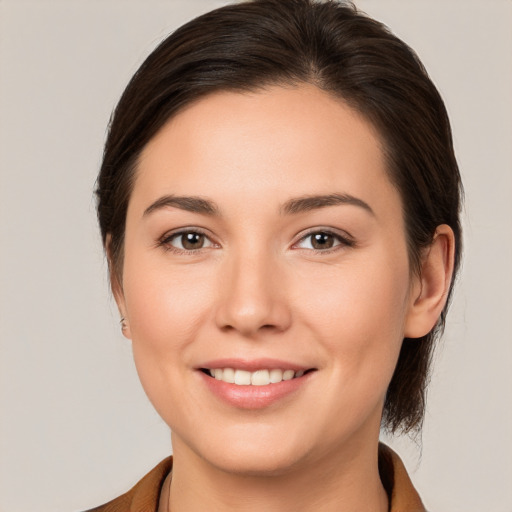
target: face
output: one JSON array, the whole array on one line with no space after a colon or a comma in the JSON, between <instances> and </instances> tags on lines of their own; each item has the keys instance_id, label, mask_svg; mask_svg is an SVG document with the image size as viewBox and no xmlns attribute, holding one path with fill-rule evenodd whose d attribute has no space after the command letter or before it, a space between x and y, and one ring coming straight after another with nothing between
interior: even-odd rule
<instances>
[{"instance_id":1,"label":"face","mask_svg":"<svg viewBox=\"0 0 512 512\"><path fill-rule=\"evenodd\" d=\"M276 87L253 93L215 93L195 103L169 121L142 152L127 215L123 277L115 296L128 324L125 334L132 339L136 366L147 395L172 432L175 454L187 454L230 472L282 472L331 458L377 438L385 393L397 361L416 286L410 274L400 196L388 179L378 137L370 125L344 103L310 85L293 88Z\"/></svg>"}]
</instances>

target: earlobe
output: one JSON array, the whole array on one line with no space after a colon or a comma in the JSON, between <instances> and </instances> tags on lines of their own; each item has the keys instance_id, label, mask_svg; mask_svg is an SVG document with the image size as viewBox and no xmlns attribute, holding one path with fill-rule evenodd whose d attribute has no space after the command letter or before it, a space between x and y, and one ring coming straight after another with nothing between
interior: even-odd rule
<instances>
[{"instance_id":1,"label":"earlobe","mask_svg":"<svg viewBox=\"0 0 512 512\"><path fill-rule=\"evenodd\" d=\"M131 339L131 335L130 328L127 316L123 289L119 274L115 267L112 256L111 245L111 235L107 234L105 245L105 249L108 263L110 286L119 311L121 330L123 334L126 338Z\"/></svg>"},{"instance_id":2,"label":"earlobe","mask_svg":"<svg viewBox=\"0 0 512 512\"><path fill-rule=\"evenodd\" d=\"M446 303L453 273L455 248L455 241L452 229L444 224L437 227L432 243L426 252L421 265L421 272L417 279L418 283L414 288L405 325L404 336L408 338L418 338L426 335L434 328Z\"/></svg>"},{"instance_id":3,"label":"earlobe","mask_svg":"<svg viewBox=\"0 0 512 512\"><path fill-rule=\"evenodd\" d=\"M123 316L121 316L120 321L121 330L122 334L128 339L131 339L131 334L129 329L129 325L127 319Z\"/></svg>"}]
</instances>

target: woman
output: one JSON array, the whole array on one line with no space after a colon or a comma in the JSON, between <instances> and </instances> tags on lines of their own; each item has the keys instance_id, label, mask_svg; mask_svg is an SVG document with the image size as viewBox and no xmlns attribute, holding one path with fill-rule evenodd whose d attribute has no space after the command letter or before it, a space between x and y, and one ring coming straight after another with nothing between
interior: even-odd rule
<instances>
[{"instance_id":1,"label":"woman","mask_svg":"<svg viewBox=\"0 0 512 512\"><path fill-rule=\"evenodd\" d=\"M125 90L112 119L98 182L98 215L124 335L131 340L138 373L148 397L172 431L173 459L166 459L128 493L95 510L113 511L276 510L418 511L425 510L398 457L378 441L381 425L391 432L419 431L424 413L426 381L436 334L441 330L460 257L460 178L453 151L450 128L443 102L414 53L384 27L345 4L299 0L259 0L224 7L193 20L170 36L148 57Z\"/></svg>"}]
</instances>

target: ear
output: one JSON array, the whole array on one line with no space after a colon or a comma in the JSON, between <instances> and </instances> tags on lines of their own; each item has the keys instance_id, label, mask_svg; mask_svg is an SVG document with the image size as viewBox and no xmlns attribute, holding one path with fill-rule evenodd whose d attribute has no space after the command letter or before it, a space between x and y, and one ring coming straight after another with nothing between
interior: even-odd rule
<instances>
[{"instance_id":1,"label":"ear","mask_svg":"<svg viewBox=\"0 0 512 512\"><path fill-rule=\"evenodd\" d=\"M455 242L453 231L448 225L443 224L437 227L432 243L426 250L421 263L420 274L412 287L411 302L405 324L404 336L408 338L419 338L429 333L437 322L446 303L452 277L454 264Z\"/></svg>"},{"instance_id":2,"label":"ear","mask_svg":"<svg viewBox=\"0 0 512 512\"><path fill-rule=\"evenodd\" d=\"M131 339L130 325L128 320L124 294L122 283L118 270L113 261L111 245L111 235L107 233L105 244L105 248L107 257L109 273L110 285L112 292L118 308L121 319L121 327L123 335L127 338Z\"/></svg>"}]
</instances>

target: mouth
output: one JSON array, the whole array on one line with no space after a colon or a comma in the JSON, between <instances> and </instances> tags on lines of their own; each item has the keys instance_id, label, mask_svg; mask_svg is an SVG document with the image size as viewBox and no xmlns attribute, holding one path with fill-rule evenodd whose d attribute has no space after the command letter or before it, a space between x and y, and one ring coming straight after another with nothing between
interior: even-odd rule
<instances>
[{"instance_id":1,"label":"mouth","mask_svg":"<svg viewBox=\"0 0 512 512\"><path fill-rule=\"evenodd\" d=\"M260 410L278 403L282 404L284 399L300 396L301 390L309 389L313 379L312 374L317 372L318 368L310 367L281 360L264 358L250 360L237 358L227 358L204 362L196 368L208 390L223 402L238 409Z\"/></svg>"},{"instance_id":2,"label":"mouth","mask_svg":"<svg viewBox=\"0 0 512 512\"><path fill-rule=\"evenodd\" d=\"M317 370L315 368L294 370L292 369L281 369L277 368L267 369L264 368L252 371L227 367L225 368L201 368L200 370L209 377L229 384L233 384L239 386L266 386L300 378L309 373Z\"/></svg>"}]
</instances>

